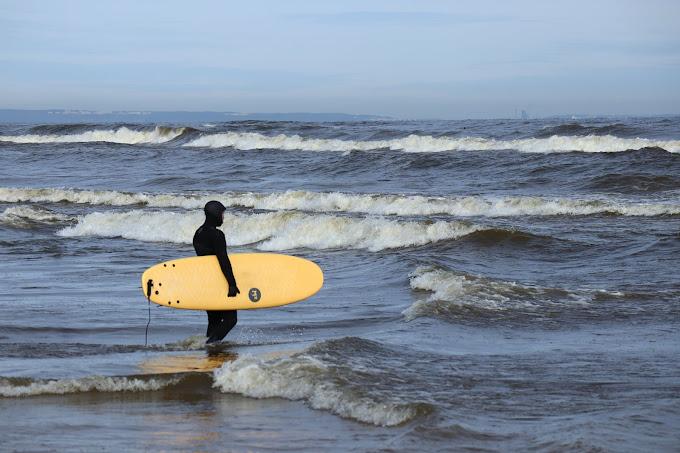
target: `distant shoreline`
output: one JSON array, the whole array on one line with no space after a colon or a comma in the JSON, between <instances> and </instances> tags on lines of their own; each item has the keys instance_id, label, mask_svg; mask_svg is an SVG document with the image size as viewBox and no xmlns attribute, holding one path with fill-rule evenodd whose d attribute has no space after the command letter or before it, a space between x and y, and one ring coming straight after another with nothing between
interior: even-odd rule
<instances>
[{"instance_id":1,"label":"distant shoreline","mask_svg":"<svg viewBox=\"0 0 680 453\"><path fill-rule=\"evenodd\" d=\"M281 113L256 113L218 112L206 111L202 112L180 111L105 111L58 109L32 110L11 109L0 109L0 122L7 123L30 123L53 124L84 123L165 123L192 122L221 122L254 120L267 121L299 121L322 122L349 121L370 121L389 120L394 119L388 116L336 113L313 113L303 112Z\"/></svg>"}]
</instances>

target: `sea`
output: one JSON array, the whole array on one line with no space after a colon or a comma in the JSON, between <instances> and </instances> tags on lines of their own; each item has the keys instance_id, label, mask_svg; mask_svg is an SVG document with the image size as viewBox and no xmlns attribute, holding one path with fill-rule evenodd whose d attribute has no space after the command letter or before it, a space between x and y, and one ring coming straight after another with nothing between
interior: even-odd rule
<instances>
[{"instance_id":1,"label":"sea","mask_svg":"<svg viewBox=\"0 0 680 453\"><path fill-rule=\"evenodd\" d=\"M680 452L680 116L430 121L385 120L332 122L245 121L148 124L0 124L0 451L405 451ZM140 285L143 270L161 261L194 255L191 236L203 220L202 206L211 199L228 206L223 227L230 253L275 252L311 259L323 269L325 282L319 293L302 302L274 309L239 311L238 324L220 345L205 347L206 313L149 305Z\"/></svg>"}]
</instances>

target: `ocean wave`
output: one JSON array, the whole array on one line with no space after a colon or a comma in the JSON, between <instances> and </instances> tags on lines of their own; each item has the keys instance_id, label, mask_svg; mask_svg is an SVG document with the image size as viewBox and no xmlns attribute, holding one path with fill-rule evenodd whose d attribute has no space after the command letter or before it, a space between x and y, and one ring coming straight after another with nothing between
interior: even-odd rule
<instances>
[{"instance_id":1,"label":"ocean wave","mask_svg":"<svg viewBox=\"0 0 680 453\"><path fill-rule=\"evenodd\" d=\"M495 244L506 241L518 243L525 243L529 241L536 240L546 241L547 240L557 240L555 237L547 235L540 235L520 230L497 228L487 228L489 229L478 230L465 237L468 240L484 244Z\"/></svg>"},{"instance_id":2,"label":"ocean wave","mask_svg":"<svg viewBox=\"0 0 680 453\"><path fill-rule=\"evenodd\" d=\"M252 398L265 398L278 397L293 400L302 400L315 409L326 410L340 416L379 426L394 426L404 423L430 411L431 407L425 403L405 399L395 394L397 385L404 383L399 374L382 366L368 366L371 360L380 360L380 347L372 342L356 338L346 338L322 342L305 351L287 357L268 359L252 356L243 356L224 365L214 372L214 386L224 392L241 394ZM351 350L352 359L345 356ZM373 350L378 357L374 357Z\"/></svg>"},{"instance_id":3,"label":"ocean wave","mask_svg":"<svg viewBox=\"0 0 680 453\"><path fill-rule=\"evenodd\" d=\"M267 251L284 250L296 248L323 249L367 249L374 252L389 249L424 245L444 240L456 239L483 228L463 221L436 221L401 221L375 217L355 218L327 215L314 215L283 211L248 215L226 213L224 220L224 227L229 245L241 245L256 244L256 248ZM203 212L152 212L141 210L124 212L96 212L79 217L77 224L61 229L57 234L64 237L94 236L105 237L119 237L144 241L160 241L190 244L195 230L204 220Z\"/></svg>"},{"instance_id":4,"label":"ocean wave","mask_svg":"<svg viewBox=\"0 0 680 453\"><path fill-rule=\"evenodd\" d=\"M630 216L680 215L680 204L666 203L626 202L613 199L581 199L520 196L491 197L485 196L433 197L414 195L382 194L358 194L335 192L286 191L273 193L229 192L206 194L140 193L103 190L10 188L0 188L0 201L14 203L18 202L51 203L65 202L97 205L126 206L140 205L154 207L178 207L186 209L200 209L208 200L219 199L227 206L272 210L293 210L319 212L340 212L406 216L418 216L442 214L463 217L557 216L564 215L573 216L602 214Z\"/></svg>"},{"instance_id":5,"label":"ocean wave","mask_svg":"<svg viewBox=\"0 0 680 453\"><path fill-rule=\"evenodd\" d=\"M631 174L609 173L591 179L585 186L586 188L609 192L626 193L633 193L646 192L646 193L667 191L680 189L680 178L675 176L647 174Z\"/></svg>"},{"instance_id":6,"label":"ocean wave","mask_svg":"<svg viewBox=\"0 0 680 453\"><path fill-rule=\"evenodd\" d=\"M177 384L181 378L135 377L115 377L91 376L77 379L55 379L35 380L24 378L0 378L0 397L23 397L41 395L59 395L90 392L134 392L155 391L168 386Z\"/></svg>"},{"instance_id":7,"label":"ocean wave","mask_svg":"<svg viewBox=\"0 0 680 453\"><path fill-rule=\"evenodd\" d=\"M4 224L10 226L22 228L29 228L37 224L56 224L74 220L74 218L39 206L20 205L6 208L0 215L0 224Z\"/></svg>"},{"instance_id":8,"label":"ocean wave","mask_svg":"<svg viewBox=\"0 0 680 453\"><path fill-rule=\"evenodd\" d=\"M202 208L207 201L217 198L229 198L231 194L225 193L209 195L193 194L160 194L103 190L60 189L56 188L0 188L0 202L16 203L21 202L48 203L69 203L114 206L126 206L141 205L155 207L179 207L187 209Z\"/></svg>"},{"instance_id":9,"label":"ocean wave","mask_svg":"<svg viewBox=\"0 0 680 453\"><path fill-rule=\"evenodd\" d=\"M173 128L161 126L157 126L151 130L136 130L126 127L122 127L115 129L96 129L73 134L40 134L12 135L0 136L0 142L9 142L21 144L64 143L105 142L123 144L158 144L170 141L185 133L188 128Z\"/></svg>"},{"instance_id":10,"label":"ocean wave","mask_svg":"<svg viewBox=\"0 0 680 453\"><path fill-rule=\"evenodd\" d=\"M406 320L412 320L418 317L431 317L447 319L456 318L462 310L470 309L474 310L497 311L519 310L533 312L547 306L586 305L593 301L602 291L572 291L564 289L543 287L470 275L430 266L420 266L409 276L411 289L430 292L430 297L418 300L403 312Z\"/></svg>"},{"instance_id":11,"label":"ocean wave","mask_svg":"<svg viewBox=\"0 0 680 453\"><path fill-rule=\"evenodd\" d=\"M3 343L0 352L0 357L7 358L59 358L128 353L144 351L197 351L204 350L206 346L206 337L202 335L195 335L173 343L144 345L136 344L107 344L85 343L43 343L39 342L21 343Z\"/></svg>"},{"instance_id":12,"label":"ocean wave","mask_svg":"<svg viewBox=\"0 0 680 453\"><path fill-rule=\"evenodd\" d=\"M622 123L616 123L601 125L584 125L577 123L569 123L553 126L547 126L535 136L538 138L566 135L626 135L637 134L644 132L639 128L628 126Z\"/></svg>"},{"instance_id":13,"label":"ocean wave","mask_svg":"<svg viewBox=\"0 0 680 453\"><path fill-rule=\"evenodd\" d=\"M680 140L655 140L643 138L622 138L610 135L565 136L555 135L544 138L533 138L510 140L500 140L478 137L439 137L415 135L387 140L371 140L367 141L308 138L297 135L284 135L268 136L257 133L226 132L215 134L206 134L183 145L190 147L231 148L241 150L273 149L282 150L331 151L351 152L385 149L408 152L478 151L493 150L515 150L528 153L581 152L595 153L602 152L617 152L655 147L674 153L680 152Z\"/></svg>"},{"instance_id":14,"label":"ocean wave","mask_svg":"<svg viewBox=\"0 0 680 453\"><path fill-rule=\"evenodd\" d=\"M206 337L202 335L193 335L179 341L161 345L151 345L152 349L172 351L180 350L183 351L194 351L201 350L205 349L206 345Z\"/></svg>"},{"instance_id":15,"label":"ocean wave","mask_svg":"<svg viewBox=\"0 0 680 453\"><path fill-rule=\"evenodd\" d=\"M101 125L94 123L64 123L58 124L39 124L31 126L28 130L28 133L34 135L58 135L73 134L92 130L101 129ZM108 127L114 129L123 126L135 127L131 125L121 124L111 125Z\"/></svg>"}]
</instances>

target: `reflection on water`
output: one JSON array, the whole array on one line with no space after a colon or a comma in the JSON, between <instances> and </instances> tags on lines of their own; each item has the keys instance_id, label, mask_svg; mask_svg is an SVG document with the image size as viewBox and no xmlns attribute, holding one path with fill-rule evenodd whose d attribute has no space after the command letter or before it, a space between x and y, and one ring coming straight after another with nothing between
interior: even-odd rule
<instances>
[{"instance_id":1,"label":"reflection on water","mask_svg":"<svg viewBox=\"0 0 680 453\"><path fill-rule=\"evenodd\" d=\"M221 366L226 362L238 359L238 353L211 348L205 351L154 357L143 362L139 365L140 371L144 374L161 374L191 372L210 372Z\"/></svg>"}]
</instances>

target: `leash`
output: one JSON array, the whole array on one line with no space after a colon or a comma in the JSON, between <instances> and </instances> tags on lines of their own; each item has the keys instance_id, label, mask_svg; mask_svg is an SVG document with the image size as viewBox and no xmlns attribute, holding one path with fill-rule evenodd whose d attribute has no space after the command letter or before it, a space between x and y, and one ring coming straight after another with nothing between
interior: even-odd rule
<instances>
[{"instance_id":1,"label":"leash","mask_svg":"<svg viewBox=\"0 0 680 453\"><path fill-rule=\"evenodd\" d=\"M147 291L146 291L148 303L148 319L145 332L145 347L147 347L148 343L148 331L151 319L151 307L150 303L151 303L150 299L152 287L153 287L153 282L150 278L147 282Z\"/></svg>"}]
</instances>

